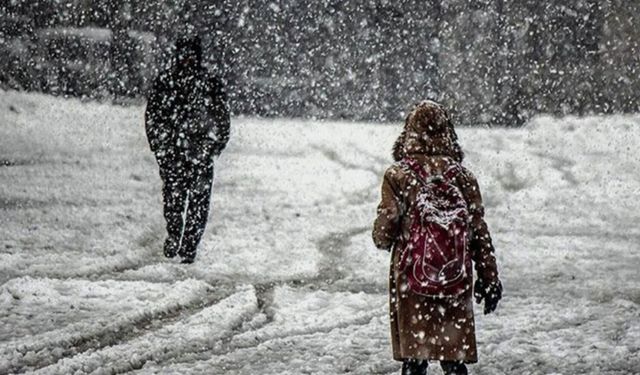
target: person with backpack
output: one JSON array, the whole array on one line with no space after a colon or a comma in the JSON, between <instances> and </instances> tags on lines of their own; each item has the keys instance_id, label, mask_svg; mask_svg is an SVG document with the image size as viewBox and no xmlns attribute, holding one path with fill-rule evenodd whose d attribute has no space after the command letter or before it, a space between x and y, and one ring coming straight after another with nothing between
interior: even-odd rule
<instances>
[{"instance_id":1,"label":"person with backpack","mask_svg":"<svg viewBox=\"0 0 640 375\"><path fill-rule=\"evenodd\" d=\"M423 101L415 106L406 119L403 131L393 146L394 164L386 170L382 185L382 194L372 235L377 248L391 251L390 285L390 316L393 359L403 362L402 375L426 375L429 360L439 360L445 375L461 375L469 373L465 364L477 362L477 356L473 304L473 295L480 304L484 299L484 314L492 313L503 295L491 239L484 217L484 209L477 180L470 171L461 165L464 155L457 141L456 133L445 109L435 101ZM473 283L472 261L475 265L477 280Z\"/></svg>"},{"instance_id":2,"label":"person with backpack","mask_svg":"<svg viewBox=\"0 0 640 375\"><path fill-rule=\"evenodd\" d=\"M172 258L180 254L183 263L193 263L198 245L203 235L208 218L211 192L214 173L214 158L222 153L229 139L230 121L226 95L221 81L208 73L202 65L202 49L199 37L183 37L177 40L173 66L160 74L155 81L148 100L145 115L145 126L150 147L158 163L163 186L164 213L168 235L164 244L164 256Z\"/></svg>"}]
</instances>

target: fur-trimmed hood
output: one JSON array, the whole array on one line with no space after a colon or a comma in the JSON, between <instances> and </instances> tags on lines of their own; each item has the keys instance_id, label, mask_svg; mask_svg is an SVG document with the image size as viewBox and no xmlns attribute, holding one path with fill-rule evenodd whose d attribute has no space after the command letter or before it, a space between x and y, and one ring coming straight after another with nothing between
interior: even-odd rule
<instances>
[{"instance_id":1,"label":"fur-trimmed hood","mask_svg":"<svg viewBox=\"0 0 640 375\"><path fill-rule=\"evenodd\" d=\"M400 161L405 157L413 154L436 155L442 155L451 157L460 163L463 159L464 155L457 141L457 135L448 115L443 106L433 101L427 100L418 103L408 115L405 121L404 129L394 144L393 149L393 157L395 161Z\"/></svg>"}]
</instances>

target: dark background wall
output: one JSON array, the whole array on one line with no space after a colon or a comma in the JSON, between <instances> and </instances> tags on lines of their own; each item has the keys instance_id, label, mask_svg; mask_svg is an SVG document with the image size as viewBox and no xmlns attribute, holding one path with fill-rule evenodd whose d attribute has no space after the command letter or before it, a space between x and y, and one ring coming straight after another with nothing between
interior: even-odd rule
<instances>
[{"instance_id":1,"label":"dark background wall","mask_svg":"<svg viewBox=\"0 0 640 375\"><path fill-rule=\"evenodd\" d=\"M425 97L439 99L451 107L459 123L517 126L535 113L576 114L638 111L640 92L637 16L640 12L640 3L617 0L534 1L388 0L259 1L255 0L221 1L169 0L159 1L15 0L0 6L0 83L6 87L120 101L143 96L157 71L168 64L172 42L179 33L198 32L204 39L208 67L227 80L234 113L254 115L358 119L388 121L401 119L411 104Z\"/></svg>"}]
</instances>

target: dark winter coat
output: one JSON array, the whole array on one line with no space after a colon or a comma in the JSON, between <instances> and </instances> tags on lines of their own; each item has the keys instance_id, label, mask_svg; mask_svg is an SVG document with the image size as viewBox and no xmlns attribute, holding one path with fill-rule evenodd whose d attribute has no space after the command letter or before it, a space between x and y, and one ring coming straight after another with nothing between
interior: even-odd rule
<instances>
[{"instance_id":1,"label":"dark winter coat","mask_svg":"<svg viewBox=\"0 0 640 375\"><path fill-rule=\"evenodd\" d=\"M399 256L408 238L411 225L408 213L415 202L420 185L412 174L396 163L386 170L382 186L382 195L373 229L373 240L379 249L391 250L390 285L391 334L394 360L419 359L472 362L477 362L477 354L472 296L473 279L469 278L466 292L455 298L439 298L416 295L407 289L404 273L399 268ZM428 170L442 172L462 158L462 154L452 135L453 129L442 131L426 128L410 115L403 131L394 148L394 158L410 157L416 160ZM484 219L484 210L478 184L474 176L464 167L455 182L460 188L469 207L472 235L468 250L474 262L478 277L488 282L498 281L498 274L491 238ZM441 126L451 126L445 117L446 124Z\"/></svg>"},{"instance_id":2,"label":"dark winter coat","mask_svg":"<svg viewBox=\"0 0 640 375\"><path fill-rule=\"evenodd\" d=\"M209 75L204 68L200 67L189 75L189 79L179 78L176 69L170 69L160 74L155 81L148 100L145 116L146 132L150 146L161 168L174 168L185 162L200 165L211 165L214 157L224 149L229 139L230 118L225 91L220 80Z\"/></svg>"}]
</instances>

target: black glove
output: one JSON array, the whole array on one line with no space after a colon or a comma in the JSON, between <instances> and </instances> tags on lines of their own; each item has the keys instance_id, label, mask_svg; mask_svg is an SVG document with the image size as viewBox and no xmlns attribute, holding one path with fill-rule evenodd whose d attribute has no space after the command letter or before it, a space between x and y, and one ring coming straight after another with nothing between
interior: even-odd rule
<instances>
[{"instance_id":1,"label":"black glove","mask_svg":"<svg viewBox=\"0 0 640 375\"><path fill-rule=\"evenodd\" d=\"M498 303L502 297L502 291L503 289L500 281L498 279L496 282L487 284L481 279L477 279L474 286L474 294L476 301L476 303L480 304L484 298L485 303L484 308L484 314L488 314L496 310Z\"/></svg>"}]
</instances>

